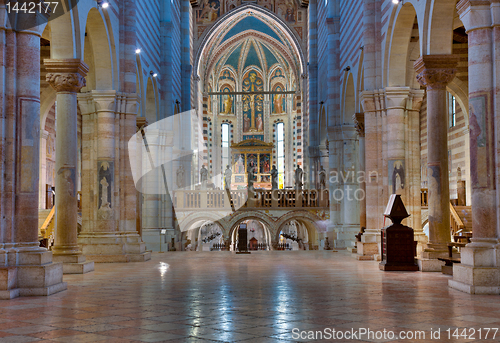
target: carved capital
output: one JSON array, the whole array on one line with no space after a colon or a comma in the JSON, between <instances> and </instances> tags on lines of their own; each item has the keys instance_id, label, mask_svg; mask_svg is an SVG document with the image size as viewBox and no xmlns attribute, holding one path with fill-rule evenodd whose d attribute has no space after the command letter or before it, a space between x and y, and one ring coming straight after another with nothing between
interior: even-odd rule
<instances>
[{"instance_id":1,"label":"carved capital","mask_svg":"<svg viewBox=\"0 0 500 343\"><path fill-rule=\"evenodd\" d=\"M364 117L364 113L355 113L353 116L353 120L355 124L355 128L358 133L359 137L365 137L365 130Z\"/></svg>"},{"instance_id":2,"label":"carved capital","mask_svg":"<svg viewBox=\"0 0 500 343\"><path fill-rule=\"evenodd\" d=\"M417 81L429 90L445 90L448 83L452 81L456 75L457 69L456 69L459 59L459 55L428 55L420 57L414 64L414 67L417 73Z\"/></svg>"},{"instance_id":3,"label":"carved capital","mask_svg":"<svg viewBox=\"0 0 500 343\"><path fill-rule=\"evenodd\" d=\"M85 76L88 74L89 68L81 59L63 59L61 60L43 60L47 70L46 81L58 92L66 92L77 93L82 88L86 86Z\"/></svg>"}]
</instances>

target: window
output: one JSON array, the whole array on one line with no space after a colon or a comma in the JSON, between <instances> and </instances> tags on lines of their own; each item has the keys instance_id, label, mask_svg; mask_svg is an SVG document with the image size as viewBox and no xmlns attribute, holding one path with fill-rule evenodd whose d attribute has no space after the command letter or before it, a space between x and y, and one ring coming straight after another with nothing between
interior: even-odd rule
<instances>
[{"instance_id":1,"label":"window","mask_svg":"<svg viewBox=\"0 0 500 343\"><path fill-rule=\"evenodd\" d=\"M278 179L279 187L281 190L284 186L285 163L285 142L284 123L277 123L276 129L277 151L277 166L279 178Z\"/></svg>"},{"instance_id":2,"label":"window","mask_svg":"<svg viewBox=\"0 0 500 343\"><path fill-rule=\"evenodd\" d=\"M456 126L456 97L449 93L448 92L449 111L449 127L451 128Z\"/></svg>"},{"instance_id":3,"label":"window","mask_svg":"<svg viewBox=\"0 0 500 343\"><path fill-rule=\"evenodd\" d=\"M222 175L226 169L226 166L230 164L229 161L229 124L225 123L223 124L222 125Z\"/></svg>"}]
</instances>

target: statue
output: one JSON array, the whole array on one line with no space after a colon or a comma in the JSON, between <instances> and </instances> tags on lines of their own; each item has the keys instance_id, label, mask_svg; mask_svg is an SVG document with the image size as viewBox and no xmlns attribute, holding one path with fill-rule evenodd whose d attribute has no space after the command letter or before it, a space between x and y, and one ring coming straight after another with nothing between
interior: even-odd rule
<instances>
[{"instance_id":1,"label":"statue","mask_svg":"<svg viewBox=\"0 0 500 343\"><path fill-rule=\"evenodd\" d=\"M320 182L320 189L323 190L326 188L326 179L327 175L325 169L324 170L323 166L320 166L319 178Z\"/></svg>"},{"instance_id":2,"label":"statue","mask_svg":"<svg viewBox=\"0 0 500 343\"><path fill-rule=\"evenodd\" d=\"M183 165L180 165L177 171L176 180L176 184L178 188L182 188L184 187L185 171Z\"/></svg>"},{"instance_id":3,"label":"statue","mask_svg":"<svg viewBox=\"0 0 500 343\"><path fill-rule=\"evenodd\" d=\"M206 187L208 178L208 171L204 164L200 172L201 181L202 185Z\"/></svg>"},{"instance_id":4,"label":"statue","mask_svg":"<svg viewBox=\"0 0 500 343\"><path fill-rule=\"evenodd\" d=\"M224 171L225 188L231 190L232 174L231 168L228 164L226 167L225 173Z\"/></svg>"},{"instance_id":5,"label":"statue","mask_svg":"<svg viewBox=\"0 0 500 343\"><path fill-rule=\"evenodd\" d=\"M233 101L231 96L229 95L225 95L224 106L224 110L223 114L231 114Z\"/></svg>"},{"instance_id":6,"label":"statue","mask_svg":"<svg viewBox=\"0 0 500 343\"><path fill-rule=\"evenodd\" d=\"M276 167L276 165L273 165L271 172L270 172L272 180L272 190L274 190L278 189L278 171Z\"/></svg>"},{"instance_id":7,"label":"statue","mask_svg":"<svg viewBox=\"0 0 500 343\"><path fill-rule=\"evenodd\" d=\"M256 180L255 172L254 168L249 168L248 173L248 190L253 191L254 191L254 186L255 178Z\"/></svg>"},{"instance_id":8,"label":"statue","mask_svg":"<svg viewBox=\"0 0 500 343\"><path fill-rule=\"evenodd\" d=\"M295 172L295 185L297 190L302 190L303 184L303 171L299 164Z\"/></svg>"}]
</instances>

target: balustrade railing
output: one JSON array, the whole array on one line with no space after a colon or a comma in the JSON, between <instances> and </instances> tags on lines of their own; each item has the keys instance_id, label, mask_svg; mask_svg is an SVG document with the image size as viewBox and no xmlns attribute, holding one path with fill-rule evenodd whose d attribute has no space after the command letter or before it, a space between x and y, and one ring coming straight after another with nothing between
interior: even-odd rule
<instances>
[{"instance_id":1,"label":"balustrade railing","mask_svg":"<svg viewBox=\"0 0 500 343\"><path fill-rule=\"evenodd\" d=\"M236 191L231 191L231 200L236 209L244 207L249 208L329 208L329 194L328 190L304 190L300 191L292 190L259 190L249 193L245 190L240 190ZM176 210L183 209L214 209L231 208L231 204L226 192L222 190L184 190L182 191L174 191L174 198L173 200Z\"/></svg>"}]
</instances>

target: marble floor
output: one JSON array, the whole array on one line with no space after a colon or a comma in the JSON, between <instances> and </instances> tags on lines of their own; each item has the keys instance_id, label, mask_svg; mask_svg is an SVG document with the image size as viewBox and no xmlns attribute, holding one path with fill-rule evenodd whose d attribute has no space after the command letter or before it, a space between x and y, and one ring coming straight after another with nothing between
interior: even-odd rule
<instances>
[{"instance_id":1,"label":"marble floor","mask_svg":"<svg viewBox=\"0 0 500 343\"><path fill-rule=\"evenodd\" d=\"M448 277L438 273L402 272L380 272L376 262L358 262L346 252L316 251L287 252L277 251L237 255L227 252L193 252L155 253L151 261L144 263L116 264L96 264L95 272L83 275L67 275L68 290L49 297L23 298L0 302L0 342L236 342L284 342L313 341L323 335L323 341L334 341L328 334L335 328L338 342L485 342L486 329L491 328L489 339L493 337L495 327L500 329L500 296L472 296L447 288ZM464 333L462 328L468 328L467 337L457 335ZM356 334L348 340L343 335ZM500 333L492 341L500 341ZM379 336L385 328L386 336Z\"/></svg>"}]
</instances>

